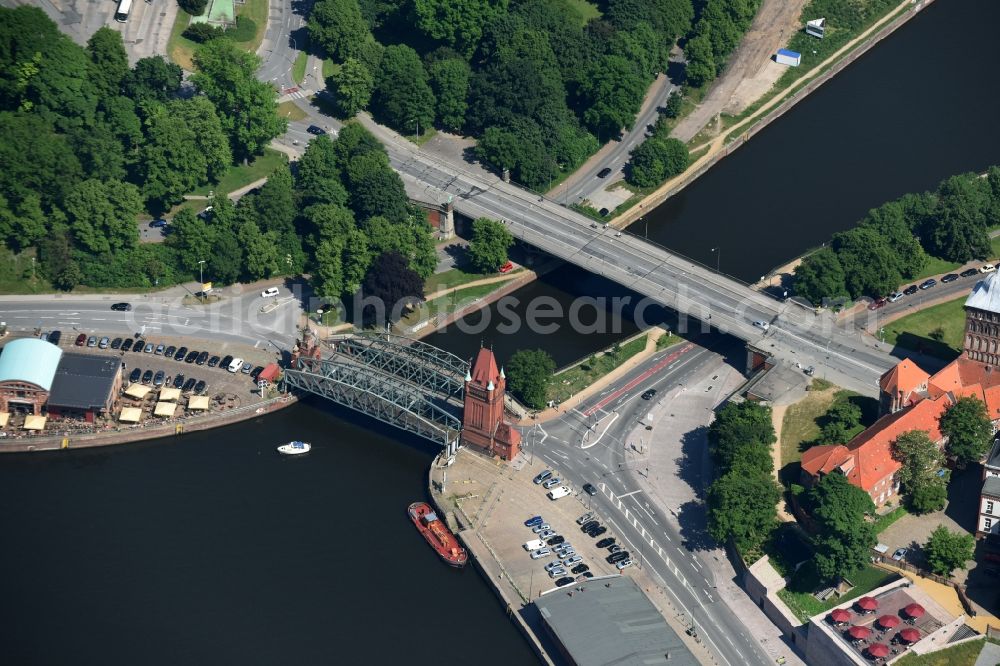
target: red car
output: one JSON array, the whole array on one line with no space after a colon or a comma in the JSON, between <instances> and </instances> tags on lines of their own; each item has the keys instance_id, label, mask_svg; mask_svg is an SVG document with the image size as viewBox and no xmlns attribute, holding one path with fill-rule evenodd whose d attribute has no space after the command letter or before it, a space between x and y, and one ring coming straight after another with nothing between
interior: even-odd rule
<instances>
[{"instance_id":1,"label":"red car","mask_svg":"<svg viewBox=\"0 0 1000 666\"><path fill-rule=\"evenodd\" d=\"M868 307L869 310L876 310L882 307L887 303L887 299L885 297L881 297L874 300Z\"/></svg>"},{"instance_id":2,"label":"red car","mask_svg":"<svg viewBox=\"0 0 1000 666\"><path fill-rule=\"evenodd\" d=\"M75 344L77 346L84 346L87 340L87 338L86 334L81 333L76 339Z\"/></svg>"},{"instance_id":3,"label":"red car","mask_svg":"<svg viewBox=\"0 0 1000 666\"><path fill-rule=\"evenodd\" d=\"M504 265L500 267L499 272L502 273L507 273L513 270L514 266L512 262L507 261Z\"/></svg>"}]
</instances>

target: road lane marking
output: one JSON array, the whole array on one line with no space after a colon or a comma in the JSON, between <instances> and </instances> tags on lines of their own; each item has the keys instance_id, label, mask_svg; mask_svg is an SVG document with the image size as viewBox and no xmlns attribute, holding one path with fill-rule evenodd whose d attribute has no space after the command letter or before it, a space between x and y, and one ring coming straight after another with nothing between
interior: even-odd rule
<instances>
[{"instance_id":1,"label":"road lane marking","mask_svg":"<svg viewBox=\"0 0 1000 666\"><path fill-rule=\"evenodd\" d=\"M620 498L624 498L632 496L642 491L643 490L639 489L617 496Z\"/></svg>"}]
</instances>

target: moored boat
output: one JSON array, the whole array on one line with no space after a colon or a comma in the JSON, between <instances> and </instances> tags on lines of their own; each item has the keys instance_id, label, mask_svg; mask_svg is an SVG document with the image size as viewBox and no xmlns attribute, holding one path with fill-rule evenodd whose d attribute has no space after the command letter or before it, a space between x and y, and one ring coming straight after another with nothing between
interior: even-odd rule
<instances>
[{"instance_id":1,"label":"moored boat","mask_svg":"<svg viewBox=\"0 0 1000 666\"><path fill-rule=\"evenodd\" d=\"M311 450L311 445L308 443L296 440L277 447L277 451L282 454L289 455L298 455L306 453Z\"/></svg>"},{"instance_id":2,"label":"moored boat","mask_svg":"<svg viewBox=\"0 0 1000 666\"><path fill-rule=\"evenodd\" d=\"M408 514L418 530L431 546L446 563L454 567L463 567L467 563L468 557L466 549L460 545L456 537L436 515L431 506L423 502L417 502L410 505L408 509Z\"/></svg>"}]
</instances>

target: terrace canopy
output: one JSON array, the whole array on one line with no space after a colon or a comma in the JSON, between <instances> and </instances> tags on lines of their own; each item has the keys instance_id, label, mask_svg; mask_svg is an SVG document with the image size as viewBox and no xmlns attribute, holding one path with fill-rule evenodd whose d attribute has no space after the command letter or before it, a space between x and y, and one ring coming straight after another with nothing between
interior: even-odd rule
<instances>
[{"instance_id":1,"label":"terrace canopy","mask_svg":"<svg viewBox=\"0 0 1000 666\"><path fill-rule=\"evenodd\" d=\"M122 422L138 423L141 419L142 411L140 408L132 407L126 407L121 410L119 417L119 421Z\"/></svg>"},{"instance_id":2,"label":"terrace canopy","mask_svg":"<svg viewBox=\"0 0 1000 666\"><path fill-rule=\"evenodd\" d=\"M181 395L181 390L177 388L169 387L171 388L164 388L160 390L158 398L161 401L176 401Z\"/></svg>"},{"instance_id":3,"label":"terrace canopy","mask_svg":"<svg viewBox=\"0 0 1000 666\"><path fill-rule=\"evenodd\" d=\"M899 638L909 643L914 643L920 640L920 633L917 629L911 628L907 628L898 632Z\"/></svg>"},{"instance_id":4,"label":"terrace canopy","mask_svg":"<svg viewBox=\"0 0 1000 666\"><path fill-rule=\"evenodd\" d=\"M25 417L23 428L27 430L34 430L39 431L43 430L47 419L43 416L37 415L30 415Z\"/></svg>"},{"instance_id":5,"label":"terrace canopy","mask_svg":"<svg viewBox=\"0 0 1000 666\"><path fill-rule=\"evenodd\" d=\"M873 657L880 658L888 656L890 649L887 645L880 643L874 643L867 648L867 652Z\"/></svg>"},{"instance_id":6,"label":"terrace canopy","mask_svg":"<svg viewBox=\"0 0 1000 666\"><path fill-rule=\"evenodd\" d=\"M910 617L915 619L920 617L924 615L925 609L919 604L915 603L911 603L903 609L906 615Z\"/></svg>"},{"instance_id":7,"label":"terrace canopy","mask_svg":"<svg viewBox=\"0 0 1000 666\"><path fill-rule=\"evenodd\" d=\"M135 383L126 388L125 394L136 399L142 399L151 391L150 387Z\"/></svg>"},{"instance_id":8,"label":"terrace canopy","mask_svg":"<svg viewBox=\"0 0 1000 666\"><path fill-rule=\"evenodd\" d=\"M868 627L859 625L850 627L847 632L850 637L857 640L862 640L866 638L871 634L871 630Z\"/></svg>"},{"instance_id":9,"label":"terrace canopy","mask_svg":"<svg viewBox=\"0 0 1000 666\"><path fill-rule=\"evenodd\" d=\"M891 615L887 614L879 617L877 621L880 626L887 629L892 628L898 626L901 622L900 618L895 615Z\"/></svg>"},{"instance_id":10,"label":"terrace canopy","mask_svg":"<svg viewBox=\"0 0 1000 666\"><path fill-rule=\"evenodd\" d=\"M177 407L176 403L168 402L158 402L155 407L154 414L161 417L172 417Z\"/></svg>"},{"instance_id":11,"label":"terrace canopy","mask_svg":"<svg viewBox=\"0 0 1000 666\"><path fill-rule=\"evenodd\" d=\"M830 615L831 620L836 623L842 623L847 622L851 619L851 615L849 611L845 609L834 609Z\"/></svg>"},{"instance_id":12,"label":"terrace canopy","mask_svg":"<svg viewBox=\"0 0 1000 666\"><path fill-rule=\"evenodd\" d=\"M193 396L189 398L187 408L190 410L209 410L209 396Z\"/></svg>"},{"instance_id":13,"label":"terrace canopy","mask_svg":"<svg viewBox=\"0 0 1000 666\"><path fill-rule=\"evenodd\" d=\"M874 598L869 596L865 596L860 598L856 603L857 606L863 610L868 611L872 611L876 610L878 606L878 602Z\"/></svg>"}]
</instances>

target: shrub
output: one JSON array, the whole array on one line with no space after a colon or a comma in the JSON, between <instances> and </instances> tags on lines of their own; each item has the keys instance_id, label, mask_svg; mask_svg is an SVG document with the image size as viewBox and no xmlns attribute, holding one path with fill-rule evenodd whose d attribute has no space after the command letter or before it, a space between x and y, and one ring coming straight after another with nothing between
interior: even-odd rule
<instances>
[{"instance_id":1,"label":"shrub","mask_svg":"<svg viewBox=\"0 0 1000 666\"><path fill-rule=\"evenodd\" d=\"M236 26L227 33L235 42L246 42L250 41L255 37L257 28L256 23L250 18L243 16L236 17Z\"/></svg>"},{"instance_id":2,"label":"shrub","mask_svg":"<svg viewBox=\"0 0 1000 666\"><path fill-rule=\"evenodd\" d=\"M222 36L226 34L225 30L219 27L213 26L207 23L191 23L182 34L187 39L200 43L204 43Z\"/></svg>"},{"instance_id":3,"label":"shrub","mask_svg":"<svg viewBox=\"0 0 1000 666\"><path fill-rule=\"evenodd\" d=\"M178 0L178 4L187 14L194 16L199 16L204 13L208 3L208 0Z\"/></svg>"}]
</instances>

